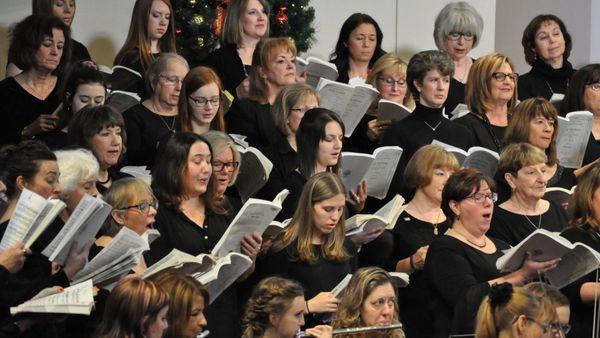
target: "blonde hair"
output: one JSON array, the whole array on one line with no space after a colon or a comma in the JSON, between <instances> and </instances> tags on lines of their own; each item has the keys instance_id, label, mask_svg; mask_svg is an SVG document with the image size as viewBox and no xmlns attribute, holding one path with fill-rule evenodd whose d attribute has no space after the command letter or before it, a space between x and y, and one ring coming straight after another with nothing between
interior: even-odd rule
<instances>
[{"instance_id":1,"label":"blonde hair","mask_svg":"<svg viewBox=\"0 0 600 338\"><path fill-rule=\"evenodd\" d=\"M292 53L294 57L297 55L297 50L293 40L288 37L280 37L278 38L266 38L261 40L256 46L252 58L252 68L249 75L249 91L248 98L263 104L268 103L267 82L263 74L268 70L270 63L276 56L279 51L288 51Z\"/></svg>"},{"instance_id":2,"label":"blonde hair","mask_svg":"<svg viewBox=\"0 0 600 338\"><path fill-rule=\"evenodd\" d=\"M278 94L271 108L271 113L273 117L275 124L282 134L289 135L289 129L286 121L291 113L292 108L299 100L314 96L319 103L319 95L317 91L308 85L301 83L297 83L284 87Z\"/></svg>"},{"instance_id":3,"label":"blonde hair","mask_svg":"<svg viewBox=\"0 0 600 338\"><path fill-rule=\"evenodd\" d=\"M554 307L546 297L541 298L537 297L531 292L522 287L513 287L507 283L504 284L493 286L488 296L486 296L482 302L477 315L476 334L476 338L495 338L499 337L501 332L512 333L512 326L517 318L523 315L529 318L543 322L552 322L556 321L556 312Z\"/></svg>"},{"instance_id":4,"label":"blonde hair","mask_svg":"<svg viewBox=\"0 0 600 338\"><path fill-rule=\"evenodd\" d=\"M559 131L558 114L556 108L544 98L530 98L521 102L513 109L504 137L504 141L505 145L518 142L529 142L530 126L531 121L538 117L543 117L554 122L554 128L549 147L545 151L547 158L547 165L554 165L558 161L557 156L556 139Z\"/></svg>"},{"instance_id":5,"label":"blonde hair","mask_svg":"<svg viewBox=\"0 0 600 338\"><path fill-rule=\"evenodd\" d=\"M130 177L126 177L115 181L104 195L103 198L106 203L112 206L112 209L125 214L124 208L139 203L141 199L147 196L153 199L156 199L151 188L146 182L139 178ZM109 216L105 221L102 228L101 233L106 236L114 237L120 230L122 226L114 220L113 216Z\"/></svg>"},{"instance_id":6,"label":"blonde hair","mask_svg":"<svg viewBox=\"0 0 600 338\"><path fill-rule=\"evenodd\" d=\"M417 189L427 186L431 181L433 170L444 168L455 171L459 169L460 165L454 155L439 146L430 144L422 147L412 156L407 165L403 175L405 185L410 189Z\"/></svg>"},{"instance_id":7,"label":"blonde hair","mask_svg":"<svg viewBox=\"0 0 600 338\"><path fill-rule=\"evenodd\" d=\"M169 325L163 336L165 338L176 338L181 337L187 325L192 314L194 299L201 296L206 310L209 300L209 295L206 289L201 283L191 276L183 274L177 270L170 269L151 277L152 282L161 287L170 295L170 301L168 315L168 321Z\"/></svg>"},{"instance_id":8,"label":"blonde hair","mask_svg":"<svg viewBox=\"0 0 600 338\"><path fill-rule=\"evenodd\" d=\"M272 251L277 253L296 241L295 253L293 259L301 262L316 263L317 258L313 250L312 239L316 229L314 222L314 205L319 202L332 198L340 194L345 195L345 189L338 175L328 172L321 172L310 177L304 187L291 222L282 232L272 245ZM350 255L344 250L345 230L345 217L341 216L333 231L327 237L321 248L323 257L327 260L337 262L344 262L350 260Z\"/></svg>"},{"instance_id":9,"label":"blonde hair","mask_svg":"<svg viewBox=\"0 0 600 338\"><path fill-rule=\"evenodd\" d=\"M271 325L269 315L276 315L281 316L288 310L293 300L297 297L304 297L304 291L301 285L297 281L276 277L268 277L259 282L252 293L247 305L245 314L242 321L243 327L243 338L257 338L262 337L269 326Z\"/></svg>"},{"instance_id":10,"label":"blonde hair","mask_svg":"<svg viewBox=\"0 0 600 338\"><path fill-rule=\"evenodd\" d=\"M132 52L137 48L137 53L144 73L152 63L154 59L150 51L150 42L147 31L148 21L152 5L155 0L141 0L137 0L134 6L130 25L127 37L124 44L116 56L114 62L115 66L121 64L128 53ZM175 17L172 5L170 0L156 0L164 3L169 7L170 15L169 24L165 33L158 42L158 46L161 52L176 52L175 37L175 25L174 21Z\"/></svg>"},{"instance_id":11,"label":"blonde hair","mask_svg":"<svg viewBox=\"0 0 600 338\"><path fill-rule=\"evenodd\" d=\"M376 83L377 79L384 71L389 70L395 74L399 74L406 78L407 72L407 68L408 64L398 55L394 53L387 53L380 57L374 64L368 77L366 82L376 87ZM412 98L411 92L408 88L408 82L407 85L407 89L402 104L407 107L414 107L414 101Z\"/></svg>"},{"instance_id":12,"label":"blonde hair","mask_svg":"<svg viewBox=\"0 0 600 338\"><path fill-rule=\"evenodd\" d=\"M366 326L361 317L361 309L364 303L374 289L380 286L390 284L394 291L395 296L397 297L396 286L391 276L384 270L378 267L365 267L357 270L351 278L339 305L339 307L332 321L333 328L345 328ZM403 338L405 335L401 329L387 331L385 335L378 335L378 337L395 338ZM400 323L398 311L397 298L394 302L394 309L392 317L392 324L396 324ZM340 337L356 337L356 335L344 335Z\"/></svg>"},{"instance_id":13,"label":"blonde hair","mask_svg":"<svg viewBox=\"0 0 600 338\"><path fill-rule=\"evenodd\" d=\"M514 73L515 67L508 57L498 53L494 53L481 57L474 62L469 72L466 87L465 102L471 112L484 119L486 112L492 110L489 100L491 96L491 92L490 87L491 81L495 81L492 76L493 73L498 71L504 63L508 64ZM514 82L514 89L512 97L507 104L509 112L514 108L517 102L517 79Z\"/></svg>"}]
</instances>

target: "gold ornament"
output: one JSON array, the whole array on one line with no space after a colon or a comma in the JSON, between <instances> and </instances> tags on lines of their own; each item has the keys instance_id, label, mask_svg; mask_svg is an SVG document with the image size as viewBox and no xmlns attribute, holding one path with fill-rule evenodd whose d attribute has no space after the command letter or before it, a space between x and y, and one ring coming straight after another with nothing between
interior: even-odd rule
<instances>
[{"instance_id":1,"label":"gold ornament","mask_svg":"<svg viewBox=\"0 0 600 338\"><path fill-rule=\"evenodd\" d=\"M188 2L190 6L192 6L196 5L197 1L195 0L189 0L189 2Z\"/></svg>"},{"instance_id":2,"label":"gold ornament","mask_svg":"<svg viewBox=\"0 0 600 338\"><path fill-rule=\"evenodd\" d=\"M204 18L200 15L194 15L192 19L192 22L197 25L201 25L204 21Z\"/></svg>"},{"instance_id":3,"label":"gold ornament","mask_svg":"<svg viewBox=\"0 0 600 338\"><path fill-rule=\"evenodd\" d=\"M198 47L203 47L204 45L204 38L202 37L198 37L197 40Z\"/></svg>"}]
</instances>

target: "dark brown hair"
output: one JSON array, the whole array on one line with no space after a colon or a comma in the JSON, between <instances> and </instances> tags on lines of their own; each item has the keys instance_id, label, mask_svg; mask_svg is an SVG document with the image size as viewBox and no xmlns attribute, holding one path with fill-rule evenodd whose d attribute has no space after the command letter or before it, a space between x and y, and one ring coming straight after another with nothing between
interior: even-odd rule
<instances>
[{"instance_id":1,"label":"dark brown hair","mask_svg":"<svg viewBox=\"0 0 600 338\"><path fill-rule=\"evenodd\" d=\"M533 18L529 24L526 27L523 33L522 40L522 45L524 49L525 59L528 64L533 66L537 58L537 55L535 43L535 35L545 21L553 21L557 23L561 31L565 41L565 50L563 55L564 59L568 58L572 49L572 39L563 21L558 17L552 14L542 14Z\"/></svg>"},{"instance_id":2,"label":"dark brown hair","mask_svg":"<svg viewBox=\"0 0 600 338\"><path fill-rule=\"evenodd\" d=\"M493 180L476 169L468 168L464 168L457 171L450 176L444 187L442 194L442 199L441 208L451 224L455 221L456 216L450 207L450 201L454 201L459 202L465 199L472 194L480 190L483 182L487 183L491 191L495 191L495 185Z\"/></svg>"}]
</instances>

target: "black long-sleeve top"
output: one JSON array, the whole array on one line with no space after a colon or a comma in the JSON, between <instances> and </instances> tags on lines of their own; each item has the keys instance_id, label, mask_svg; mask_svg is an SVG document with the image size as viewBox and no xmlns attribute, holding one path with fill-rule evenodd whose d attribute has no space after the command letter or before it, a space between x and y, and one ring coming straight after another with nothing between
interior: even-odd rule
<instances>
[{"instance_id":1,"label":"black long-sleeve top","mask_svg":"<svg viewBox=\"0 0 600 338\"><path fill-rule=\"evenodd\" d=\"M455 120L454 121L468 128L474 136L474 142L473 146L479 146L500 153L505 132L507 126L499 126L493 125L476 116L474 113L470 113Z\"/></svg>"},{"instance_id":2,"label":"black long-sleeve top","mask_svg":"<svg viewBox=\"0 0 600 338\"><path fill-rule=\"evenodd\" d=\"M434 333L431 337L440 338L446 338L450 334L474 334L475 319L480 303L490 290L489 280L495 279L503 275L496 269L496 260L503 255L502 250L507 249L508 245L498 240L491 239L497 248L496 252L488 255L451 236L442 236L433 241L429 247L424 269L429 288L431 302L428 308L433 317L432 325Z\"/></svg>"},{"instance_id":3,"label":"black long-sleeve top","mask_svg":"<svg viewBox=\"0 0 600 338\"><path fill-rule=\"evenodd\" d=\"M561 94L566 94L570 79L576 70L572 66L570 62L564 59L562 68L558 69L554 69L549 65L540 59L537 59L529 72L518 77L518 98L522 101L529 98L536 97L543 97L549 101L554 93Z\"/></svg>"},{"instance_id":4,"label":"black long-sleeve top","mask_svg":"<svg viewBox=\"0 0 600 338\"><path fill-rule=\"evenodd\" d=\"M597 275L597 270L595 270L560 290L570 299L570 323L572 327L568 337L592 337L592 332L593 322L594 302L584 303L581 298L580 293L580 289L584 283L593 282L598 282ZM560 233L563 237L574 243L579 242L589 246L600 253L600 234L592 230L586 230L580 227L576 228L569 228Z\"/></svg>"},{"instance_id":5,"label":"black long-sleeve top","mask_svg":"<svg viewBox=\"0 0 600 338\"><path fill-rule=\"evenodd\" d=\"M226 116L226 121L228 128L228 133L233 134L238 134L247 136L246 140L250 146L261 149L275 144L279 142L286 142L278 128L276 126L270 111L271 106L267 103L263 104L247 99L235 99Z\"/></svg>"},{"instance_id":6,"label":"black long-sleeve top","mask_svg":"<svg viewBox=\"0 0 600 338\"><path fill-rule=\"evenodd\" d=\"M433 333L431 324L432 320L432 315L428 311L428 306L430 299L427 282L423 270L416 270L410 276L410 282L407 287L398 289L398 302L401 318L407 337L424 338L428 337ZM385 267L387 271L395 271L397 262L411 256L420 248L431 244L434 239L443 235L449 229L449 222L445 220L437 225L437 233L434 224L417 219L412 216L408 212L404 211L400 216L394 227L391 231L393 238L394 248Z\"/></svg>"},{"instance_id":7,"label":"black long-sleeve top","mask_svg":"<svg viewBox=\"0 0 600 338\"><path fill-rule=\"evenodd\" d=\"M237 46L234 44L228 44L210 53L201 63L213 69L221 79L224 89L226 90L235 97L237 97L236 89L247 76L246 67L243 63L237 52Z\"/></svg>"},{"instance_id":8,"label":"black long-sleeve top","mask_svg":"<svg viewBox=\"0 0 600 338\"><path fill-rule=\"evenodd\" d=\"M24 128L38 118L41 114L51 114L58 107L59 103L58 91L60 87L60 83L58 81L53 89L45 99L41 100L27 92L12 76L0 81L0 111L0 118L3 122L0 125L0 147L7 144L17 144L21 139L21 133Z\"/></svg>"},{"instance_id":9,"label":"black long-sleeve top","mask_svg":"<svg viewBox=\"0 0 600 338\"><path fill-rule=\"evenodd\" d=\"M179 130L179 116L162 116L153 112L140 103L126 111L123 114L127 136L126 152L125 155L127 165L146 165L150 170L154 163L158 147L160 143L177 130Z\"/></svg>"},{"instance_id":10,"label":"black long-sleeve top","mask_svg":"<svg viewBox=\"0 0 600 338\"><path fill-rule=\"evenodd\" d=\"M154 226L162 235L151 244L151 249L146 261L149 266L165 256L174 249L196 256L203 253L211 253L213 248L225 232L228 226L226 215L219 215L206 208L204 225L200 226L190 219L182 212L164 203L160 203ZM237 287L234 283L209 305L205 312L208 323L207 329L216 337L236 338L241 336L241 330L240 321L231 319L238 318Z\"/></svg>"},{"instance_id":11,"label":"black long-sleeve top","mask_svg":"<svg viewBox=\"0 0 600 338\"><path fill-rule=\"evenodd\" d=\"M142 100L149 98L151 94L146 88L144 80L146 76L147 69L144 69L139 54L139 50L135 48L124 55L120 62L114 65L119 65L133 70L141 75L141 78L128 71L116 68L110 78L111 85L113 90L119 90L136 93L140 96ZM160 55L160 53L152 54L153 60L156 60Z\"/></svg>"},{"instance_id":12,"label":"black long-sleeve top","mask_svg":"<svg viewBox=\"0 0 600 338\"><path fill-rule=\"evenodd\" d=\"M519 244L524 239L537 229L538 223L541 228L553 232L560 232L564 229L568 222L567 214L563 208L553 201L549 201L550 205L548 210L540 215L527 216L511 212L499 206L494 211L488 235L501 240L512 246Z\"/></svg>"},{"instance_id":13,"label":"black long-sleeve top","mask_svg":"<svg viewBox=\"0 0 600 338\"><path fill-rule=\"evenodd\" d=\"M263 199L272 200L282 189L286 188L288 181L294 170L298 167L297 156L296 152L285 139L262 150L263 154L274 164L268 180L264 187L257 193L256 197Z\"/></svg>"},{"instance_id":14,"label":"black long-sleeve top","mask_svg":"<svg viewBox=\"0 0 600 338\"><path fill-rule=\"evenodd\" d=\"M393 196L402 190L402 176L407 163L416 151L423 146L430 144L434 139L453 146L466 150L474 144L474 138L471 132L464 126L449 120L442 115L444 108L431 108L424 106L417 101L415 109L409 116L402 120L391 124L384 134L382 141L382 146L399 146L404 150L400 160L389 190L388 196Z\"/></svg>"},{"instance_id":15,"label":"black long-sleeve top","mask_svg":"<svg viewBox=\"0 0 600 338\"><path fill-rule=\"evenodd\" d=\"M450 82L450 86L448 96L444 105L446 108L446 114L448 114L454 110L458 104L464 104L465 102L466 85L452 77Z\"/></svg>"},{"instance_id":16,"label":"black long-sleeve top","mask_svg":"<svg viewBox=\"0 0 600 338\"><path fill-rule=\"evenodd\" d=\"M354 131L350 137L344 140L344 151L357 152L370 154L380 145L378 140L374 141L370 140L367 135L368 127L368 123L373 120L377 118L376 116L367 114L362 117Z\"/></svg>"}]
</instances>

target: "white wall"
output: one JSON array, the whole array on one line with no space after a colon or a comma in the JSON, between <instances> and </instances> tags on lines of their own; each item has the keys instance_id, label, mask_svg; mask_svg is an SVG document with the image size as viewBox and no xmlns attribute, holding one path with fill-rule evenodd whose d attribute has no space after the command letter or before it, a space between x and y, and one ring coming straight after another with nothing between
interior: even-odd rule
<instances>
[{"instance_id":1,"label":"white wall","mask_svg":"<svg viewBox=\"0 0 600 338\"><path fill-rule=\"evenodd\" d=\"M475 58L497 50L506 54L517 64L517 70L521 73L528 71L529 67L525 64L520 43L522 31L531 18L542 12L556 14L564 20L573 37L574 45L571 61L577 68L587 63L600 61L600 44L596 41L600 34L600 0L578 0L574 1L556 0L467 0L479 11L484 20L484 30L480 44L471 54ZM418 1L396 0L376 0L368 2L364 0L311 0L310 5L316 9L316 17L314 23L316 30L316 42L308 54L326 58L331 52L337 39L341 25L348 16L356 12L364 12L374 17L380 25L384 33L383 48L387 51L396 51L408 58L417 51L435 48L432 35L435 16L449 0L422 0ZM128 28L134 0L77 0L77 12L73 26L74 37L86 45L97 63L110 65L116 53L124 41ZM0 0L0 78L4 78L4 68L8 46L7 32L10 25L30 13L30 0Z\"/></svg>"}]
</instances>

